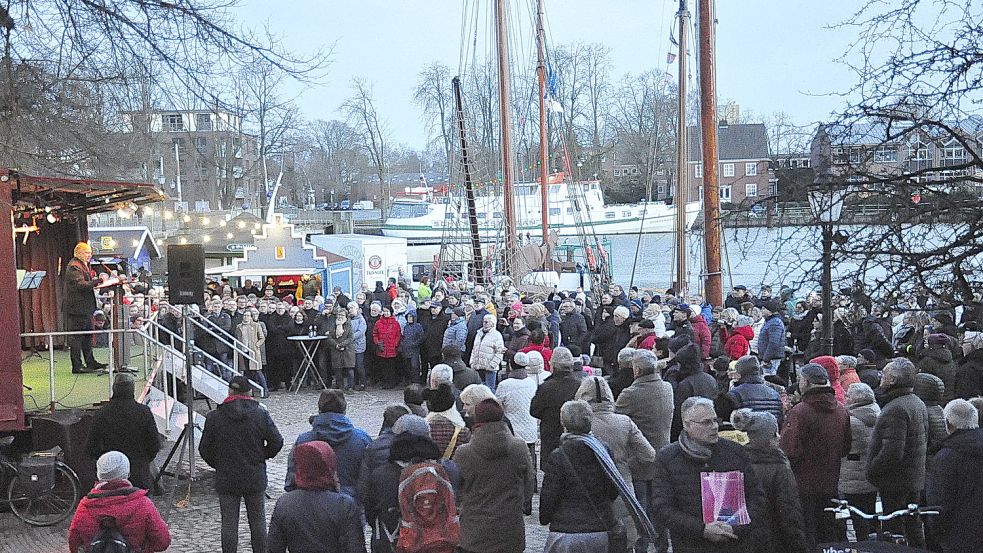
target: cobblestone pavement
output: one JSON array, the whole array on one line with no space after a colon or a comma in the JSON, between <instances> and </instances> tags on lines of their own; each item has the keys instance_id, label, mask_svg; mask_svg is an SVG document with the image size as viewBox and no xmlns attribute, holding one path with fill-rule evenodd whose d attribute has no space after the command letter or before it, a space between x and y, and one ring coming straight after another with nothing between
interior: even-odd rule
<instances>
[{"instance_id":1,"label":"cobblestone pavement","mask_svg":"<svg viewBox=\"0 0 983 553\"><path fill-rule=\"evenodd\" d=\"M196 464L197 474L191 488L190 500L185 508L174 506L187 496L188 484L186 480L163 479L165 494L153 499L169 525L173 540L169 551L185 553L215 553L220 551L220 521L217 497L212 486L214 473L200 461ZM269 399L261 400L269 409L285 440L285 447L277 457L268 462L269 487L266 514L270 516L277 498L284 493L282 487L286 472L287 454L297 436L310 428L308 418L316 412L317 392L303 391L298 394L275 393ZM8 513L0 513L0 553L68 553L66 537L68 521L50 528L34 528L26 525ZM380 429L383 410L387 404L402 401L402 391L371 390L366 392L356 392L349 396L348 414L355 424L374 437ZM547 530L538 524L538 495L534 500L533 516L526 516L527 552L542 552ZM240 551L249 552L248 527L243 507L240 519ZM169 444L163 449L159 463L170 448Z\"/></svg>"}]
</instances>

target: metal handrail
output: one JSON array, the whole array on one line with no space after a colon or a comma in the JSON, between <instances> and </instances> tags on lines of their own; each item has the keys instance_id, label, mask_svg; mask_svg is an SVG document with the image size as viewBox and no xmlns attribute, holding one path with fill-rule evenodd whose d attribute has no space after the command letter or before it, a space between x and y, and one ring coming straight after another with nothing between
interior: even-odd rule
<instances>
[{"instance_id":1,"label":"metal handrail","mask_svg":"<svg viewBox=\"0 0 983 553\"><path fill-rule=\"evenodd\" d=\"M232 334L219 327L204 315L198 312L189 310L188 313L190 322L210 335L220 340L226 345L242 355L254 363L259 363L259 360L255 358L245 345ZM166 306L178 313L182 312L170 305ZM203 325L208 324L208 329Z\"/></svg>"}]
</instances>

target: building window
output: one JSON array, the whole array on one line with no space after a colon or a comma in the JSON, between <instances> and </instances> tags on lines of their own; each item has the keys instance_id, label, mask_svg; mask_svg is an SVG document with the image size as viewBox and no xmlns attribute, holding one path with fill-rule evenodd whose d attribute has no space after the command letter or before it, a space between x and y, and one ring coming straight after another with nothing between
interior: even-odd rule
<instances>
[{"instance_id":1,"label":"building window","mask_svg":"<svg viewBox=\"0 0 983 553\"><path fill-rule=\"evenodd\" d=\"M569 215L573 215L573 209L569 207L567 207L566 210L566 214Z\"/></svg>"},{"instance_id":2,"label":"building window","mask_svg":"<svg viewBox=\"0 0 983 553\"><path fill-rule=\"evenodd\" d=\"M548 211L549 216L559 216L561 213L561 209L559 208L549 208Z\"/></svg>"},{"instance_id":3,"label":"building window","mask_svg":"<svg viewBox=\"0 0 983 553\"><path fill-rule=\"evenodd\" d=\"M180 132L185 130L182 114L164 114L162 118L163 127L166 132Z\"/></svg>"},{"instance_id":4,"label":"building window","mask_svg":"<svg viewBox=\"0 0 983 553\"><path fill-rule=\"evenodd\" d=\"M487 218L487 214L484 212L479 212L476 214L476 218L479 219L485 219Z\"/></svg>"},{"instance_id":5,"label":"building window","mask_svg":"<svg viewBox=\"0 0 983 553\"><path fill-rule=\"evenodd\" d=\"M757 197L757 183L745 183L745 197Z\"/></svg>"},{"instance_id":6,"label":"building window","mask_svg":"<svg viewBox=\"0 0 983 553\"><path fill-rule=\"evenodd\" d=\"M745 164L745 172L746 176L757 176L757 162L749 162Z\"/></svg>"},{"instance_id":7,"label":"building window","mask_svg":"<svg viewBox=\"0 0 983 553\"><path fill-rule=\"evenodd\" d=\"M624 210L622 213L622 217L629 218L631 217L631 211L629 210Z\"/></svg>"},{"instance_id":8,"label":"building window","mask_svg":"<svg viewBox=\"0 0 983 553\"><path fill-rule=\"evenodd\" d=\"M621 175L621 169L616 169L618 168L614 169L614 176L616 177L620 177Z\"/></svg>"},{"instance_id":9,"label":"building window","mask_svg":"<svg viewBox=\"0 0 983 553\"><path fill-rule=\"evenodd\" d=\"M897 151L895 147L889 146L880 146L875 149L873 158L874 162L885 163L897 161Z\"/></svg>"},{"instance_id":10,"label":"building window","mask_svg":"<svg viewBox=\"0 0 983 553\"><path fill-rule=\"evenodd\" d=\"M945 143L942 152L942 159L945 165L950 165L964 163L966 160L966 150L959 141L954 138Z\"/></svg>"},{"instance_id":11,"label":"building window","mask_svg":"<svg viewBox=\"0 0 983 553\"><path fill-rule=\"evenodd\" d=\"M206 178L209 172L207 163L203 160L200 159L195 161L195 173L197 177L202 178Z\"/></svg>"},{"instance_id":12,"label":"building window","mask_svg":"<svg viewBox=\"0 0 983 553\"><path fill-rule=\"evenodd\" d=\"M733 163L724 163L723 166L723 177L734 177L735 171Z\"/></svg>"},{"instance_id":13,"label":"building window","mask_svg":"<svg viewBox=\"0 0 983 553\"><path fill-rule=\"evenodd\" d=\"M201 131L209 131L213 130L212 127L211 114L196 114L196 130Z\"/></svg>"},{"instance_id":14,"label":"building window","mask_svg":"<svg viewBox=\"0 0 983 553\"><path fill-rule=\"evenodd\" d=\"M665 185L661 184L660 183L657 187L657 195L661 195L665 194L665 189L666 189Z\"/></svg>"},{"instance_id":15,"label":"building window","mask_svg":"<svg viewBox=\"0 0 983 553\"><path fill-rule=\"evenodd\" d=\"M697 163L695 167L695 177L698 178L702 178L703 176L702 164Z\"/></svg>"},{"instance_id":16,"label":"building window","mask_svg":"<svg viewBox=\"0 0 983 553\"><path fill-rule=\"evenodd\" d=\"M913 142L910 147L911 159L915 161L931 161L931 156L928 145L919 141Z\"/></svg>"},{"instance_id":17,"label":"building window","mask_svg":"<svg viewBox=\"0 0 983 553\"><path fill-rule=\"evenodd\" d=\"M203 136L194 138L194 143L196 150L200 153L204 153L207 144L206 140Z\"/></svg>"},{"instance_id":18,"label":"building window","mask_svg":"<svg viewBox=\"0 0 983 553\"><path fill-rule=\"evenodd\" d=\"M615 212L606 212L605 214L605 218L608 219L614 219L616 216Z\"/></svg>"},{"instance_id":19,"label":"building window","mask_svg":"<svg viewBox=\"0 0 983 553\"><path fill-rule=\"evenodd\" d=\"M640 173L638 168L637 167L633 167L631 170L631 174L633 175L637 175Z\"/></svg>"},{"instance_id":20,"label":"building window","mask_svg":"<svg viewBox=\"0 0 983 553\"><path fill-rule=\"evenodd\" d=\"M723 185L719 187L719 198L721 201L725 201L729 202L731 199L731 185Z\"/></svg>"}]
</instances>

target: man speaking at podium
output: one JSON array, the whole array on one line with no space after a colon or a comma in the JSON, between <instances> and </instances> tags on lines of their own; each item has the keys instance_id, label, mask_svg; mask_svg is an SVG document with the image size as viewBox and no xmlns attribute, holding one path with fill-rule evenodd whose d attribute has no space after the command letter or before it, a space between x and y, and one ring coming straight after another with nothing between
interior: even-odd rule
<instances>
[{"instance_id":1,"label":"man speaking at podium","mask_svg":"<svg viewBox=\"0 0 983 553\"><path fill-rule=\"evenodd\" d=\"M92 318L96 308L95 287L101 283L102 279L97 277L90 267L89 262L92 256L92 250L88 243L80 242L74 247L73 258L68 264L65 273L63 307L68 331L93 330ZM101 370L108 365L96 361L93 356L91 336L87 334L75 334L68 337L72 367L72 373L76 374ZM85 361L83 366L83 356Z\"/></svg>"}]
</instances>

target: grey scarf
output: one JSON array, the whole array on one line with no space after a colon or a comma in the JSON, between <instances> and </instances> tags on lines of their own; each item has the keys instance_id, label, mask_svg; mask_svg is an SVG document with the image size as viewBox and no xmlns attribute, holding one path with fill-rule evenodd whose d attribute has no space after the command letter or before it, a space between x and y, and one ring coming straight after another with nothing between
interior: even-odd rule
<instances>
[{"instance_id":1,"label":"grey scarf","mask_svg":"<svg viewBox=\"0 0 983 553\"><path fill-rule=\"evenodd\" d=\"M702 462L710 461L712 450L707 446L701 444L689 437L685 430L680 433L678 442L684 453L690 457Z\"/></svg>"}]
</instances>

